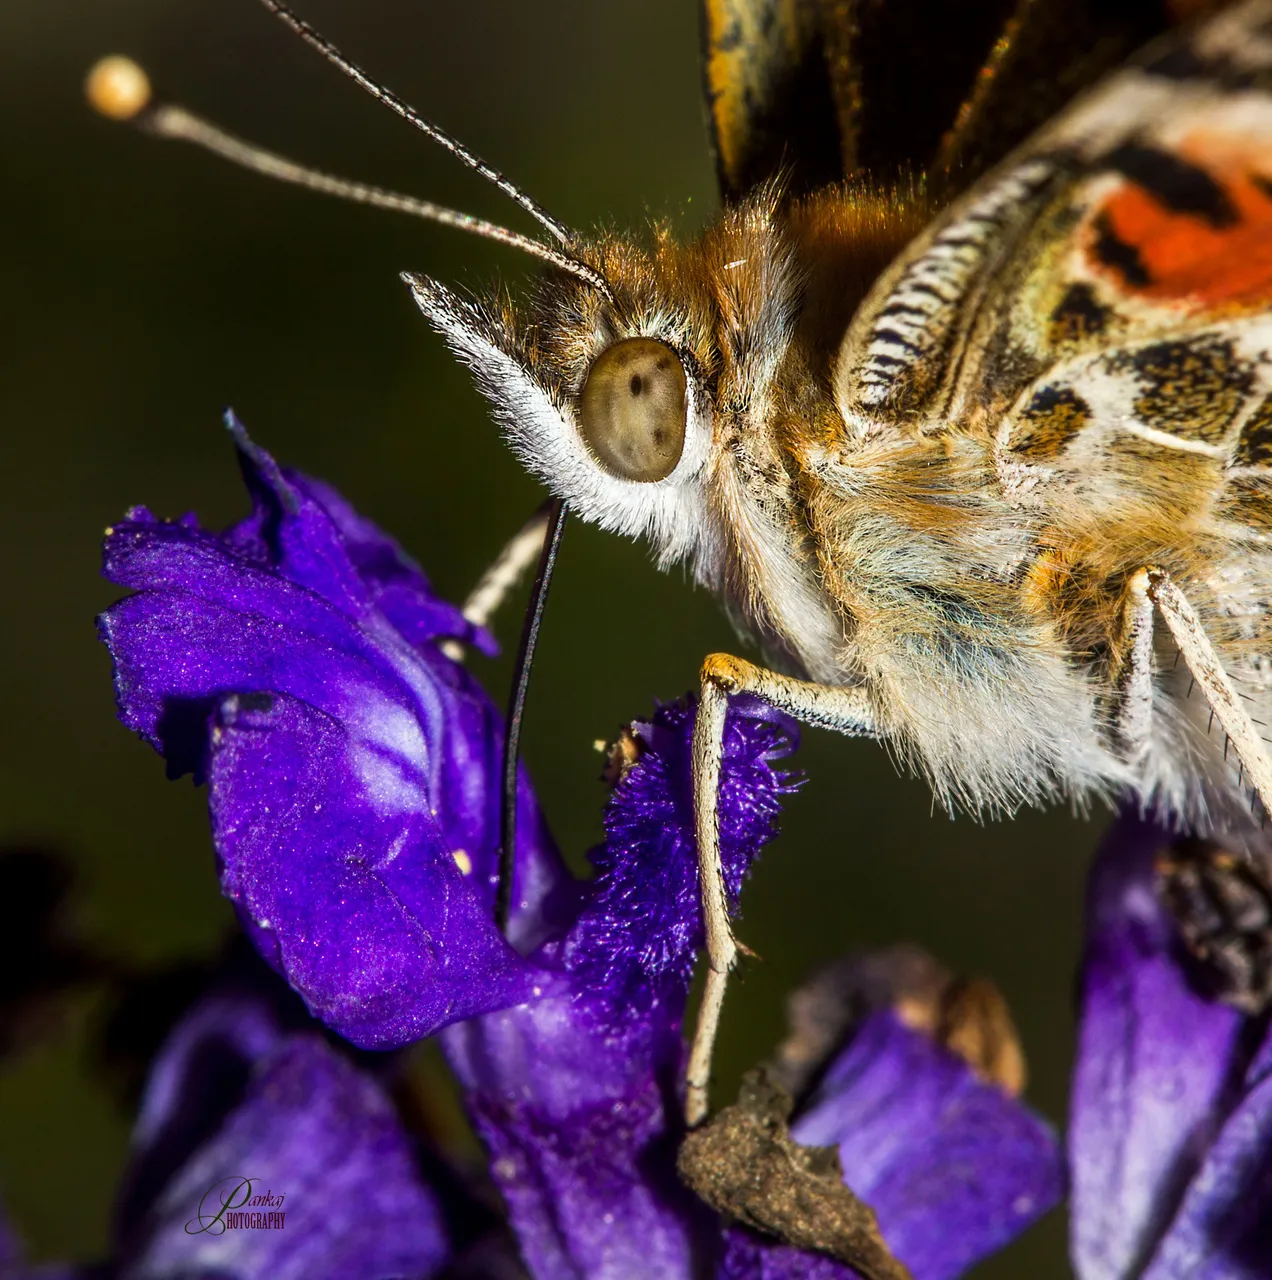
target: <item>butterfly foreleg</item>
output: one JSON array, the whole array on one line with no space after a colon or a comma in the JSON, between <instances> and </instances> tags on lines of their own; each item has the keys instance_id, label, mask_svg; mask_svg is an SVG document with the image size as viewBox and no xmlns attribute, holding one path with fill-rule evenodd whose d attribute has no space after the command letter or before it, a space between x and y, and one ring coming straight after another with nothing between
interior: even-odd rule
<instances>
[{"instance_id":1,"label":"butterfly foreleg","mask_svg":"<svg viewBox=\"0 0 1272 1280\"><path fill-rule=\"evenodd\" d=\"M748 692L800 721L856 736L871 736L876 733L875 717L865 688L824 685L790 678L728 655L709 655L701 669L701 696L693 737L693 779L700 890L705 928L708 969L687 1071L686 1119L691 1128L705 1119L712 1055L729 972L737 961L739 947L731 929L721 861L718 810L720 773L729 696Z\"/></svg>"},{"instance_id":2,"label":"butterfly foreleg","mask_svg":"<svg viewBox=\"0 0 1272 1280\"><path fill-rule=\"evenodd\" d=\"M1272 760L1254 722L1246 710L1197 614L1181 590L1164 571L1150 567L1145 572L1148 594L1160 612L1177 645L1184 660L1232 745L1243 768L1267 812L1272 812Z\"/></svg>"},{"instance_id":3,"label":"butterfly foreleg","mask_svg":"<svg viewBox=\"0 0 1272 1280\"><path fill-rule=\"evenodd\" d=\"M1153 714L1153 661L1154 603L1150 595L1148 571L1141 569L1130 578L1124 603L1120 649L1122 654L1117 675L1117 704L1113 726L1114 739L1128 764L1138 764L1147 754L1151 742Z\"/></svg>"},{"instance_id":4,"label":"butterfly foreleg","mask_svg":"<svg viewBox=\"0 0 1272 1280\"><path fill-rule=\"evenodd\" d=\"M468 594L462 606L462 613L465 619L476 626L486 627L540 554L550 518L550 504L544 503L508 542ZM465 653L464 645L459 640L447 639L440 643L441 651L453 661L463 661Z\"/></svg>"}]
</instances>

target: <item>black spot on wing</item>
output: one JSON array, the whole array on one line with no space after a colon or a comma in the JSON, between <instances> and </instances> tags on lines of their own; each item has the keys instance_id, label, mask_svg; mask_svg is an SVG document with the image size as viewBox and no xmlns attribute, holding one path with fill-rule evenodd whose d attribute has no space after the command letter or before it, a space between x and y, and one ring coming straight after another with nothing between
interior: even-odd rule
<instances>
[{"instance_id":1,"label":"black spot on wing","mask_svg":"<svg viewBox=\"0 0 1272 1280\"><path fill-rule=\"evenodd\" d=\"M1049 318L1049 338L1053 346L1076 344L1103 336L1116 317L1111 309L1098 300L1090 284L1083 282L1071 283Z\"/></svg>"},{"instance_id":2,"label":"black spot on wing","mask_svg":"<svg viewBox=\"0 0 1272 1280\"><path fill-rule=\"evenodd\" d=\"M716 164L722 191L727 200L741 199L756 185L782 174L785 194L796 194L840 179L843 173L838 125L826 64L820 45L797 34L807 25L806 15L797 22L783 19L789 7L770 0L725 0L702 5L705 79Z\"/></svg>"},{"instance_id":3,"label":"black spot on wing","mask_svg":"<svg viewBox=\"0 0 1272 1280\"><path fill-rule=\"evenodd\" d=\"M1013 452L1038 460L1051 460L1060 454L1073 438L1077 436L1092 418L1091 408L1072 388L1061 386L1043 386L1036 391L1019 415L1011 434L1010 447Z\"/></svg>"},{"instance_id":4,"label":"black spot on wing","mask_svg":"<svg viewBox=\"0 0 1272 1280\"><path fill-rule=\"evenodd\" d=\"M922 322L927 320L930 315L929 311L914 304L903 301L893 301L879 311L876 316L877 320L896 317L912 318Z\"/></svg>"},{"instance_id":5,"label":"black spot on wing","mask_svg":"<svg viewBox=\"0 0 1272 1280\"><path fill-rule=\"evenodd\" d=\"M911 367L913 361L904 357L895 356L890 354L877 352L870 355L871 362L876 365L881 365L888 368L900 368L905 369Z\"/></svg>"},{"instance_id":6,"label":"black spot on wing","mask_svg":"<svg viewBox=\"0 0 1272 1280\"><path fill-rule=\"evenodd\" d=\"M1155 343L1119 355L1113 362L1113 369L1131 368L1142 390L1132 406L1139 422L1183 439L1210 444L1221 443L1245 405L1254 382L1254 369L1238 356L1230 340L1204 334L1193 338Z\"/></svg>"},{"instance_id":7,"label":"black spot on wing","mask_svg":"<svg viewBox=\"0 0 1272 1280\"><path fill-rule=\"evenodd\" d=\"M1144 264L1137 248L1118 237L1107 214L1101 213L1094 222L1095 239L1092 249L1096 258L1107 267L1119 273L1129 286L1143 289L1152 283L1151 277Z\"/></svg>"},{"instance_id":8,"label":"black spot on wing","mask_svg":"<svg viewBox=\"0 0 1272 1280\"><path fill-rule=\"evenodd\" d=\"M1267 468L1272 467L1272 396L1267 396L1242 428L1230 464L1235 467L1250 467Z\"/></svg>"},{"instance_id":9,"label":"black spot on wing","mask_svg":"<svg viewBox=\"0 0 1272 1280\"><path fill-rule=\"evenodd\" d=\"M1194 215L1217 227L1231 226L1237 222L1238 214L1222 187L1203 169L1177 154L1133 141L1120 145L1103 158L1101 165L1122 174L1146 191L1165 207L1175 213Z\"/></svg>"}]
</instances>

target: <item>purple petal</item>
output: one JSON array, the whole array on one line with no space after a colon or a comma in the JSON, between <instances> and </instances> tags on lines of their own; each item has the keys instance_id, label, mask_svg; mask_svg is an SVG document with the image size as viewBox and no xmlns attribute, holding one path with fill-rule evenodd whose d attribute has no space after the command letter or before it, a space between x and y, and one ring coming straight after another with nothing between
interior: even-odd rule
<instances>
[{"instance_id":1,"label":"purple petal","mask_svg":"<svg viewBox=\"0 0 1272 1280\"><path fill-rule=\"evenodd\" d=\"M422 784L438 786L452 703L481 700L473 689L464 687L455 664L423 661L387 624L373 617L360 627L326 598L230 552L217 537L182 523L160 523L141 513L113 528L106 543L105 572L113 581L140 591L106 611L100 625L114 657L121 718L163 752L170 750L173 731L203 733L208 711L226 693L284 692L357 726L373 744L412 763Z\"/></svg>"},{"instance_id":2,"label":"purple petal","mask_svg":"<svg viewBox=\"0 0 1272 1280\"><path fill-rule=\"evenodd\" d=\"M301 477L284 477L267 454L239 440L256 507L253 515L222 537L201 530L192 519L164 523L140 508L109 532L104 549L104 575L139 592L103 613L99 627L115 661L120 718L167 756L171 775L203 769L209 712L227 694L286 693L347 723L373 753L394 758L408 790L422 787L455 849L464 851L478 869L473 882L489 886L498 838L498 803L493 787L502 751L502 719L480 686L463 667L445 658L426 638L425 618L447 609L391 541L326 488ZM566 877L540 826L539 836L517 854L526 876L530 912ZM404 635L378 605L391 596L407 630ZM523 824L541 821L526 787Z\"/></svg>"},{"instance_id":3,"label":"purple petal","mask_svg":"<svg viewBox=\"0 0 1272 1280\"><path fill-rule=\"evenodd\" d=\"M485 897L470 888L471 865L461 869L423 794L416 796L393 758L371 757L341 722L290 697L256 695L224 699L216 722L209 775L214 838L220 856L222 885L261 954L285 976L316 1016L361 1047L385 1047L408 1043L451 1021L519 1002L528 996L534 972L497 931Z\"/></svg>"},{"instance_id":4,"label":"purple petal","mask_svg":"<svg viewBox=\"0 0 1272 1280\"><path fill-rule=\"evenodd\" d=\"M724 1253L715 1273L716 1280L861 1280L860 1273L847 1265L827 1256L799 1250L740 1227L730 1227L724 1231Z\"/></svg>"},{"instance_id":5,"label":"purple petal","mask_svg":"<svg viewBox=\"0 0 1272 1280\"><path fill-rule=\"evenodd\" d=\"M238 1103L255 1063L281 1044L289 1029L310 1024L294 995L250 953L248 963L232 960L215 985L192 1005L168 1034L150 1069L132 1136L129 1165L117 1202L117 1232L126 1239L159 1191L198 1146L218 1130L228 1112Z\"/></svg>"},{"instance_id":6,"label":"purple petal","mask_svg":"<svg viewBox=\"0 0 1272 1280\"><path fill-rule=\"evenodd\" d=\"M492 929L503 731L498 712L471 675L430 642L437 633L469 636L430 593L426 580L388 539L322 485L283 473L237 429L244 472L255 502L252 515L221 537L201 530L192 518L163 523L141 509L107 535L105 572L138 593L109 609L99 624L114 657L121 718L167 756L170 774L210 772L212 811L224 883L260 951L294 983L316 1014L360 1044L384 1046L427 1033L444 1022L525 998L527 967ZM577 893L554 850L523 775L511 933L513 945L529 951L573 919Z\"/></svg>"},{"instance_id":7,"label":"purple petal","mask_svg":"<svg viewBox=\"0 0 1272 1280\"><path fill-rule=\"evenodd\" d=\"M127 1280L208 1274L233 1280L339 1280L429 1276L444 1262L447 1244L438 1205L419 1178L409 1142L381 1088L314 1035L292 1035L259 1064L238 1107L173 1178L149 1214L122 1271ZM274 1215L248 1220L265 1226L244 1227L230 1213Z\"/></svg>"},{"instance_id":8,"label":"purple petal","mask_svg":"<svg viewBox=\"0 0 1272 1280\"><path fill-rule=\"evenodd\" d=\"M979 1080L964 1061L920 1033L904 1026L890 1012L868 1016L826 1074L807 1108L791 1129L802 1144L838 1145L846 1184L875 1210L884 1240L918 1280L948 1280L1000 1248L1058 1202L1063 1192L1063 1159L1053 1134L1043 1121L996 1086Z\"/></svg>"},{"instance_id":9,"label":"purple petal","mask_svg":"<svg viewBox=\"0 0 1272 1280\"><path fill-rule=\"evenodd\" d=\"M675 1151L680 1132L677 1096L680 1039L670 1028L654 1053L643 1035L642 1055L628 1057L622 1032L612 1043L600 1032L579 1026L572 997L545 991L541 1002L446 1029L442 1038L448 1057L468 1090L468 1110L490 1154L491 1170L504 1198L528 1268L537 1280L645 1280L650 1276L687 1280L699 1274L712 1246L713 1218L675 1177Z\"/></svg>"},{"instance_id":10,"label":"purple petal","mask_svg":"<svg viewBox=\"0 0 1272 1280\"><path fill-rule=\"evenodd\" d=\"M1236 1071L1240 1071L1243 1017L1230 1007L1206 1001L1190 989L1173 949L1174 929L1155 894L1153 862L1172 836L1158 827L1128 815L1115 822L1094 864L1089 888L1087 944L1082 977L1078 1059L1074 1074L1069 1141L1072 1183L1071 1252L1081 1280L1114 1280L1138 1274L1174 1213L1228 1109Z\"/></svg>"},{"instance_id":11,"label":"purple petal","mask_svg":"<svg viewBox=\"0 0 1272 1280\"><path fill-rule=\"evenodd\" d=\"M660 708L649 725L639 726L645 753L615 789L606 818L607 845L592 858L599 871L589 901L566 939L539 952L544 977L530 1003L447 1029L442 1042L462 1082L531 1272L542 1280L639 1280L701 1276L716 1248L715 1219L678 1183L674 1152L682 1131L678 1085L683 1047L680 1026L694 953L701 942L690 775L691 709L677 705ZM735 893L760 846L772 836L781 795L791 788L772 762L790 751L785 719L775 723L773 713L740 706L731 711L723 766L722 841L730 890Z\"/></svg>"},{"instance_id":12,"label":"purple petal","mask_svg":"<svg viewBox=\"0 0 1272 1280\"><path fill-rule=\"evenodd\" d=\"M1272 1035L1265 1036L1260 1054L1244 1081L1244 1095L1224 1124L1188 1188L1176 1217L1143 1274L1143 1280L1268 1280L1272 1275L1272 1075L1268 1069L1272 1048Z\"/></svg>"},{"instance_id":13,"label":"purple petal","mask_svg":"<svg viewBox=\"0 0 1272 1280\"><path fill-rule=\"evenodd\" d=\"M411 643L417 645L450 637L471 645L488 656L495 656L500 648L488 631L467 621L458 606L436 596L418 563L372 522L359 514L336 490L318 480L287 470L283 474L291 487L305 499L321 507L337 529L347 553L380 613Z\"/></svg>"},{"instance_id":14,"label":"purple petal","mask_svg":"<svg viewBox=\"0 0 1272 1280\"><path fill-rule=\"evenodd\" d=\"M0 1274L7 1274L8 1269L17 1267L22 1257L23 1249L19 1238L2 1206L0 1206Z\"/></svg>"},{"instance_id":15,"label":"purple petal","mask_svg":"<svg viewBox=\"0 0 1272 1280\"><path fill-rule=\"evenodd\" d=\"M291 581L312 589L358 621L374 606L412 645L444 638L454 638L492 654L498 650L488 632L467 622L457 606L437 598L421 569L395 541L359 513L330 486L278 466L271 456L251 441L244 427L231 412L225 418L238 451L244 479L253 499L253 513L226 532L226 542L247 557L274 568Z\"/></svg>"}]
</instances>

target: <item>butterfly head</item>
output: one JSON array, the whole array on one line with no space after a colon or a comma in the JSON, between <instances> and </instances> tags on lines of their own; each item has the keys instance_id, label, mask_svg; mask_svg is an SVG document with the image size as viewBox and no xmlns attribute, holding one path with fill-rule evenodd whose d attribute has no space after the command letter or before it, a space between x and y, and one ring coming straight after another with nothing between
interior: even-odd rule
<instances>
[{"instance_id":1,"label":"butterfly head","mask_svg":"<svg viewBox=\"0 0 1272 1280\"><path fill-rule=\"evenodd\" d=\"M423 312L470 369L520 459L581 517L620 534L648 537L663 564L689 559L703 575L720 544L721 489L747 453L766 449L764 405L795 323L800 286L775 226L772 204L761 199L727 214L697 242L685 247L657 227L646 243L610 236L579 248L580 256L604 280L603 288L563 272L550 274L522 307L503 299L469 299L422 275L404 276Z\"/></svg>"}]
</instances>

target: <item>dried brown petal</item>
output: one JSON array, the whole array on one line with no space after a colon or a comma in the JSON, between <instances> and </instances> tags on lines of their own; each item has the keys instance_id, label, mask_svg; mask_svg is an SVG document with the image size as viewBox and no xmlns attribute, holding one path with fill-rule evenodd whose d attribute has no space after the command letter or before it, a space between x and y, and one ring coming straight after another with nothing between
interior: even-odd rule
<instances>
[{"instance_id":1,"label":"dried brown petal","mask_svg":"<svg viewBox=\"0 0 1272 1280\"><path fill-rule=\"evenodd\" d=\"M1011 1096L1018 1097L1025 1087L1027 1071L1022 1046L1005 999L994 985L984 978L954 979L941 996L939 1021L936 1031L937 1040L966 1061L980 1078L999 1085Z\"/></svg>"},{"instance_id":2,"label":"dried brown petal","mask_svg":"<svg viewBox=\"0 0 1272 1280\"><path fill-rule=\"evenodd\" d=\"M788 1000L789 1035L776 1051L773 1074L794 1097L801 1094L860 1020L872 1013L889 1008L906 1026L929 1035L966 1060L981 1078L999 1085L1014 1097L1023 1091L1027 1073L1023 1050L1006 1002L993 984L982 978L957 978L919 947L903 944L873 952L846 957L819 972Z\"/></svg>"},{"instance_id":3,"label":"dried brown petal","mask_svg":"<svg viewBox=\"0 0 1272 1280\"><path fill-rule=\"evenodd\" d=\"M879 1232L874 1212L844 1185L836 1147L802 1147L790 1138L787 1122L793 1106L791 1096L761 1070L745 1076L737 1104L723 1109L708 1124L690 1133L682 1144L678 1164L681 1177L706 1203L728 1218L775 1237L796 1248L823 1252L855 1268L867 1280L910 1280L910 1273L891 1253Z\"/></svg>"}]
</instances>

